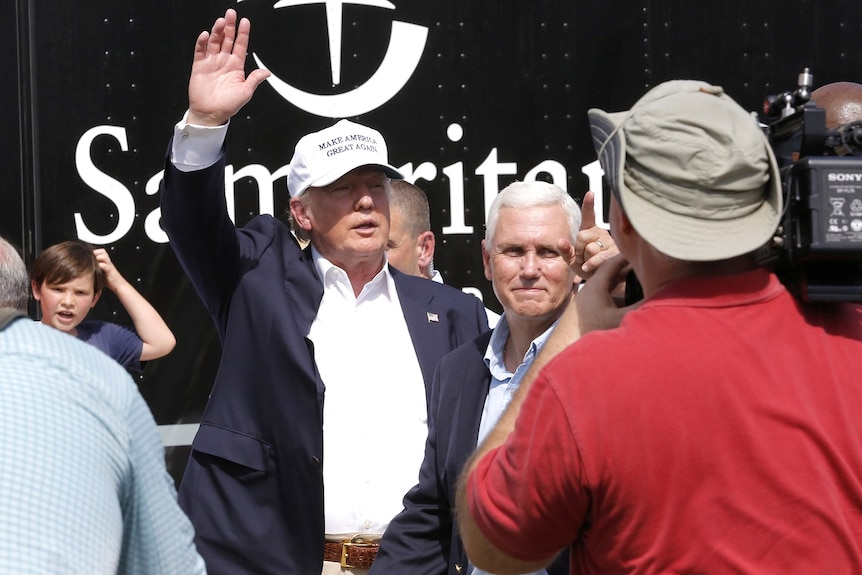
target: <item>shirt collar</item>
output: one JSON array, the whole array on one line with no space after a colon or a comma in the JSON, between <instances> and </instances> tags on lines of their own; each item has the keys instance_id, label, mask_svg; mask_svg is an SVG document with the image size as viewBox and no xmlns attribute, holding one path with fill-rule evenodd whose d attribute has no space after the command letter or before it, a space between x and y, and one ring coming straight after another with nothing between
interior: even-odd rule
<instances>
[{"instance_id":1,"label":"shirt collar","mask_svg":"<svg viewBox=\"0 0 862 575\"><path fill-rule=\"evenodd\" d=\"M323 283L324 291L335 282L342 281L349 283L346 271L332 263L319 252L314 245L311 245L312 260L316 270ZM379 292L391 301L397 301L397 294L393 276L390 272L387 258L384 262L382 270L364 286L360 296L361 297L371 291Z\"/></svg>"},{"instance_id":2,"label":"shirt collar","mask_svg":"<svg viewBox=\"0 0 862 575\"><path fill-rule=\"evenodd\" d=\"M484 355L485 363L494 378L504 381L514 374L506 369L504 359L505 345L509 337L510 329L505 311L493 331ZM521 363L531 363L542 348L559 321L559 317L550 327L532 341Z\"/></svg>"}]
</instances>

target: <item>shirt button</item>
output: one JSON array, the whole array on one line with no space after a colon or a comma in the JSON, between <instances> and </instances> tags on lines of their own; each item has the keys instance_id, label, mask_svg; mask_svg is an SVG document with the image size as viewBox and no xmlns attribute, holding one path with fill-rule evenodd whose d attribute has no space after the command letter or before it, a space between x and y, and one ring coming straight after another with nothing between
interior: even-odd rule
<instances>
[{"instance_id":1,"label":"shirt button","mask_svg":"<svg viewBox=\"0 0 862 575\"><path fill-rule=\"evenodd\" d=\"M370 520L366 520L363 524L363 528L366 530L370 529L372 525L372 523Z\"/></svg>"}]
</instances>

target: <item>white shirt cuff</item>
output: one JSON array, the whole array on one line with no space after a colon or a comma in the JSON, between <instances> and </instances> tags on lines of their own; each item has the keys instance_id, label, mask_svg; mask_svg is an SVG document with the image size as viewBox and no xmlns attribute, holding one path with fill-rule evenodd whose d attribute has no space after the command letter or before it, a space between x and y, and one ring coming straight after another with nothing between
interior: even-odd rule
<instances>
[{"instance_id":1,"label":"white shirt cuff","mask_svg":"<svg viewBox=\"0 0 862 575\"><path fill-rule=\"evenodd\" d=\"M200 170L213 165L219 159L226 135L229 122L223 125L213 127L187 124L188 110L175 126L171 154L171 162L179 170L185 172Z\"/></svg>"}]
</instances>

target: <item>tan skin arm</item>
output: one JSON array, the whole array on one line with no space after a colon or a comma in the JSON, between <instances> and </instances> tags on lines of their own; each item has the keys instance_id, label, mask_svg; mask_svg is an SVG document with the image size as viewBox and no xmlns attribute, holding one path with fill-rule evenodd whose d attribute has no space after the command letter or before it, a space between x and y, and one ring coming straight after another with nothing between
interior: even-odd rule
<instances>
[{"instance_id":1,"label":"tan skin arm","mask_svg":"<svg viewBox=\"0 0 862 575\"><path fill-rule=\"evenodd\" d=\"M131 318L136 332L143 342L140 360L146 361L163 357L172 351L176 343L173 333L156 310L120 273L113 264L106 250L100 248L93 251L97 260L105 276L107 288L114 292L122 305Z\"/></svg>"}]
</instances>

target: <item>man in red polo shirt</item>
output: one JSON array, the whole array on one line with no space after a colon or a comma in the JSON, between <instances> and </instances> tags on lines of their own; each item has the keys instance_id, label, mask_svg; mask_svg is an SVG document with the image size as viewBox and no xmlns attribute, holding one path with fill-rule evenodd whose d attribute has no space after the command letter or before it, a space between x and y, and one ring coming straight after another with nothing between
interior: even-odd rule
<instances>
[{"instance_id":1,"label":"man in red polo shirt","mask_svg":"<svg viewBox=\"0 0 862 575\"><path fill-rule=\"evenodd\" d=\"M614 329L590 332L548 362L534 380L529 373L503 418L468 466L459 493L459 524L468 555L477 567L501 575L532 571L548 563L561 548L571 547L572 574L744 573L862 573L862 387L858 382L858 359L862 353L862 313L856 304L802 304L787 291L775 275L757 265L754 253L771 239L782 214L783 198L776 160L766 139L750 115L716 86L694 81L671 81L650 90L630 111L612 114L592 109L589 115L595 146L613 194L609 217L613 238L642 283L645 300ZM603 265L577 297L575 309L582 315L616 314L605 291L615 283L624 263L618 258ZM562 349L563 343L548 341L545 352ZM567 328L581 330L576 320Z\"/></svg>"}]
</instances>

